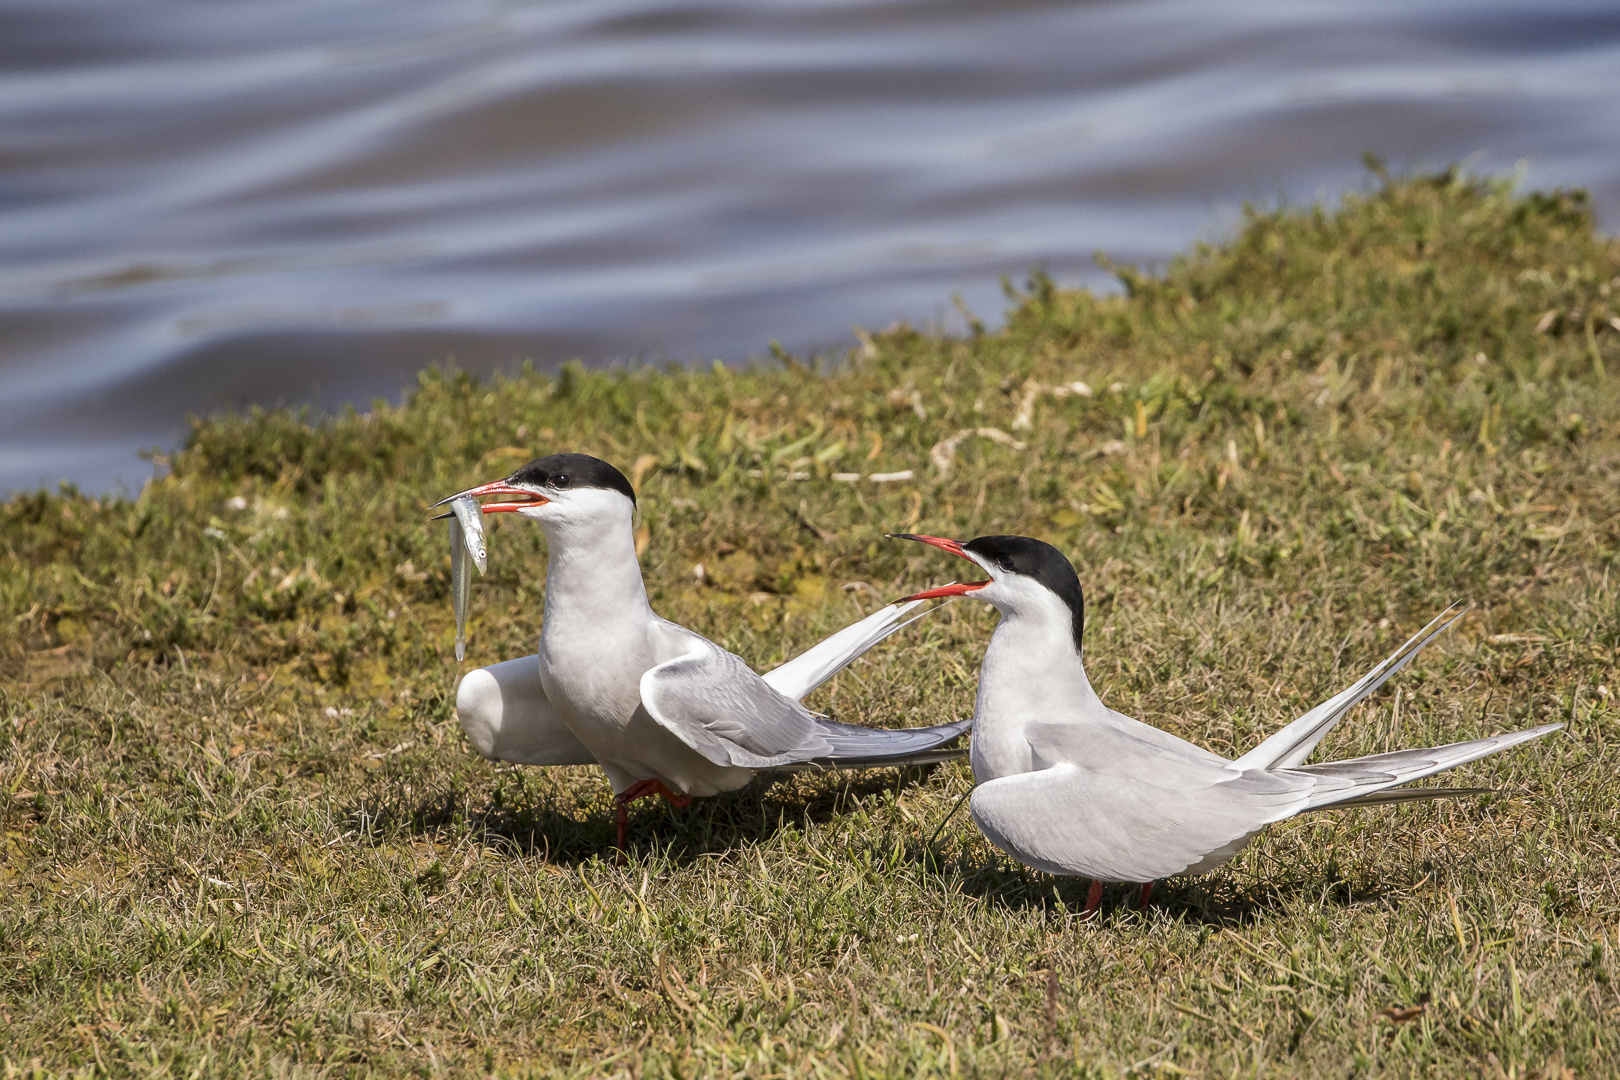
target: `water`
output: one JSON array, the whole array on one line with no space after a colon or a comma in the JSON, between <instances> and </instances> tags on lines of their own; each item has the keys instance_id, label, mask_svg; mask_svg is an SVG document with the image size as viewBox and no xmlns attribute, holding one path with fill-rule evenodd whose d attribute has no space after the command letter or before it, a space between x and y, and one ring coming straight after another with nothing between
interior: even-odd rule
<instances>
[{"instance_id":1,"label":"water","mask_svg":"<svg viewBox=\"0 0 1620 1080\"><path fill-rule=\"evenodd\" d=\"M1399 167L1467 162L1477 173L1521 169L1527 185L1586 185L1605 214L1620 206L1620 4L1561 2L1121 0L1089 3L970 0L0 0L0 492L69 478L92 490L137 486L150 472L136 448L174 444L187 414L252 404L313 402L322 408L394 397L419 367L448 358L478 372L534 363L744 359L776 340L799 352L846 344L853 326L953 320L952 294L992 322L1003 306L998 278L1044 265L1060 282L1105 286L1091 253L1149 265L1230 229L1244 199L1311 201L1366 183L1358 154L1374 149Z\"/></svg>"}]
</instances>

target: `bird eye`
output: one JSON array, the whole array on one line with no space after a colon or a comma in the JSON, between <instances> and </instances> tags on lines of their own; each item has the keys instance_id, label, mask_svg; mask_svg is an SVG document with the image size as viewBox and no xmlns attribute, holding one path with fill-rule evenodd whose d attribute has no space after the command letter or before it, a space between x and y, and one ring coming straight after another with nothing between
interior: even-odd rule
<instances>
[{"instance_id":1,"label":"bird eye","mask_svg":"<svg viewBox=\"0 0 1620 1080\"><path fill-rule=\"evenodd\" d=\"M570 479L567 474L558 474L553 477L551 482L553 487L562 488L569 487Z\"/></svg>"}]
</instances>

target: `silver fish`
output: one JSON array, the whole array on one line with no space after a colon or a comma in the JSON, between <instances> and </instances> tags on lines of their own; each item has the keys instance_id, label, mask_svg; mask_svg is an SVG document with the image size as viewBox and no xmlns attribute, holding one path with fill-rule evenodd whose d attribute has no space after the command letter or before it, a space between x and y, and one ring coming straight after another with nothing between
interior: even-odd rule
<instances>
[{"instance_id":1,"label":"silver fish","mask_svg":"<svg viewBox=\"0 0 1620 1080\"><path fill-rule=\"evenodd\" d=\"M487 567L487 551L481 504L471 497L462 497L452 501L450 506L463 531L466 550L472 557L480 574L486 573Z\"/></svg>"},{"instance_id":2,"label":"silver fish","mask_svg":"<svg viewBox=\"0 0 1620 1080\"><path fill-rule=\"evenodd\" d=\"M458 516L451 515L448 519L448 526L451 560L452 595L456 622L455 654L458 662L464 660L466 641L465 631L472 590L472 561L469 557L464 531Z\"/></svg>"},{"instance_id":3,"label":"silver fish","mask_svg":"<svg viewBox=\"0 0 1620 1080\"><path fill-rule=\"evenodd\" d=\"M451 512L438 516L447 519L451 557L452 596L457 628L455 651L458 662L464 660L466 640L465 629L470 606L474 565L481 575L487 569L487 553L481 505L473 498L464 496L451 501Z\"/></svg>"}]
</instances>

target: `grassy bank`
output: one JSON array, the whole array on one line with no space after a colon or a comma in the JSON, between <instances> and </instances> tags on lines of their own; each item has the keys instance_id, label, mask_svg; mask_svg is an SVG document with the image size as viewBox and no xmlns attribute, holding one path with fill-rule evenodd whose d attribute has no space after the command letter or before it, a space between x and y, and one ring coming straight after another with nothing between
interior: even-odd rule
<instances>
[{"instance_id":1,"label":"grassy bank","mask_svg":"<svg viewBox=\"0 0 1620 1080\"><path fill-rule=\"evenodd\" d=\"M1096 1075L1614 1075L1619 1058L1620 840L1620 244L1596 234L1578 194L1528 195L1448 175L1382 183L1336 207L1251 214L1235 236L1104 298L1031 282L1001 331L951 338L894 327L829 371L786 358L770 371L527 374L490 382L429 372L403 403L313 424L284 412L203 421L137 500L26 494L0 507L0 1068L128 1075ZM801 778L673 810L639 804L628 867L609 864L608 788L592 770L496 768L471 754L451 713L456 673L443 525L425 522L426 502L559 448L598 453L636 475L644 562L655 606L764 667L900 593L958 573L945 556L882 538L897 527L954 536L1026 532L1071 552L1087 592L1089 672L1110 705L1231 754L1347 683L1454 598L1475 603L1467 621L1328 740L1332 757L1456 739L1561 719L1569 731L1456 774L1500 793L1439 805L1318 815L1277 827L1217 874L1167 883L1145 917L1114 888L1097 923L1076 922L1086 885L1021 871L949 810L971 781L967 767ZM840 719L895 727L965 716L991 615L960 601L884 646L811 700ZM469 662L487 663L533 651L545 554L537 528L492 518L490 572L477 586Z\"/></svg>"}]
</instances>

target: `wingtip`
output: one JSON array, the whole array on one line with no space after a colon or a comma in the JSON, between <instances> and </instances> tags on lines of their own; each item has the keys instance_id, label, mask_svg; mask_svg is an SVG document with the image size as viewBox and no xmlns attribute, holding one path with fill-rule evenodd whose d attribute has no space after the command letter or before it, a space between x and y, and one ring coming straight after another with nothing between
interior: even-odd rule
<instances>
[{"instance_id":1,"label":"wingtip","mask_svg":"<svg viewBox=\"0 0 1620 1080\"><path fill-rule=\"evenodd\" d=\"M1567 722L1555 722L1529 728L1506 732L1490 737L1511 740L1515 744L1529 741L1550 734L1567 726Z\"/></svg>"},{"instance_id":2,"label":"wingtip","mask_svg":"<svg viewBox=\"0 0 1620 1080\"><path fill-rule=\"evenodd\" d=\"M1459 599L1452 602L1422 630L1419 631L1417 636L1422 637L1425 645L1436 636L1454 627L1474 606L1469 602Z\"/></svg>"}]
</instances>

